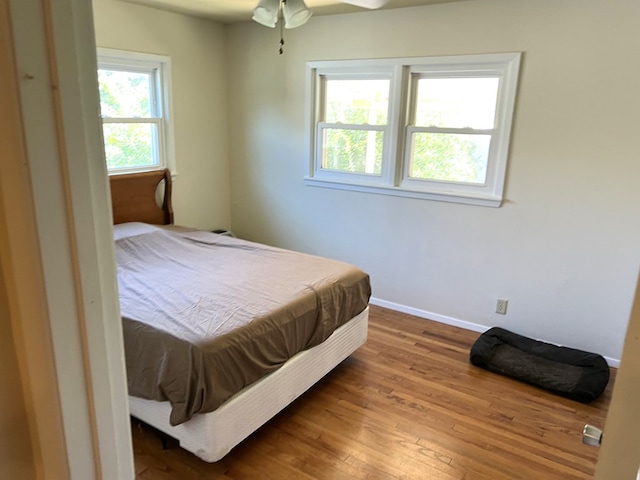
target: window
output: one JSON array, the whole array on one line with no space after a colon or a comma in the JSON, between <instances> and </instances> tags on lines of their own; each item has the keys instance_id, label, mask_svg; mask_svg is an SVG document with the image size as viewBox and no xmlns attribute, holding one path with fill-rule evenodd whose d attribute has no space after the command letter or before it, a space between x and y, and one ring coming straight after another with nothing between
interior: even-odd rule
<instances>
[{"instance_id":1,"label":"window","mask_svg":"<svg viewBox=\"0 0 640 480\"><path fill-rule=\"evenodd\" d=\"M311 185L491 206L501 206L512 118L515 100L520 53L450 57L347 61L312 62L308 64L308 94L310 107L308 137L311 160L307 184Z\"/></svg>"},{"instance_id":2,"label":"window","mask_svg":"<svg viewBox=\"0 0 640 480\"><path fill-rule=\"evenodd\" d=\"M389 79L370 79L364 80L335 78L326 80L324 84L325 92L325 122L321 122L318 126L321 136L322 155L321 168L330 170L377 175L381 174L383 138L388 122L388 109Z\"/></svg>"},{"instance_id":3,"label":"window","mask_svg":"<svg viewBox=\"0 0 640 480\"><path fill-rule=\"evenodd\" d=\"M98 76L106 160L109 173L126 173L168 168L175 172L172 150L173 140L169 105L170 61L169 57L99 48L98 53Z\"/></svg>"}]
</instances>

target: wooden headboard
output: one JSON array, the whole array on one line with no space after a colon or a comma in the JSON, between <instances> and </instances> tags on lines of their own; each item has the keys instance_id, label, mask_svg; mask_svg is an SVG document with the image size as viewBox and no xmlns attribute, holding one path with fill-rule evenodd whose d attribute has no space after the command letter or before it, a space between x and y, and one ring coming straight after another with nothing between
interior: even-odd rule
<instances>
[{"instance_id":1,"label":"wooden headboard","mask_svg":"<svg viewBox=\"0 0 640 480\"><path fill-rule=\"evenodd\" d=\"M168 169L139 173L114 175L110 175L110 183L113 217L114 224L129 222L141 222L160 225L173 224L173 213L171 203L171 175ZM164 193L161 208L155 199L158 186L164 179Z\"/></svg>"}]
</instances>

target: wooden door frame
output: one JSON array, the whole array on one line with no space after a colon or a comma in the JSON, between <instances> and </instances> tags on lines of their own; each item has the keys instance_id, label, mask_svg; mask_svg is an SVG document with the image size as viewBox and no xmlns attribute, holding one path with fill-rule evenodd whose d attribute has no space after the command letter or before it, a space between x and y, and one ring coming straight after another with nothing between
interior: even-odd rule
<instances>
[{"instance_id":1,"label":"wooden door frame","mask_svg":"<svg viewBox=\"0 0 640 480\"><path fill-rule=\"evenodd\" d=\"M3 225L0 246L3 276L11 288L12 316L20 365L20 374L24 387L39 479L134 479L121 326L117 294L109 193L99 117L95 47L91 1L83 0L0 0L0 18L2 35L0 66L15 75L2 76L2 106L13 98L11 114L1 108L2 124L12 128L4 132L15 140L7 145L7 160L0 161L0 221Z\"/></svg>"},{"instance_id":2,"label":"wooden door frame","mask_svg":"<svg viewBox=\"0 0 640 480\"><path fill-rule=\"evenodd\" d=\"M29 177L29 168L25 148L17 76L9 74L0 76L0 208L0 267L0 274L6 287L10 319L21 381L24 393L35 472L38 478L68 478L69 470L57 383L48 314L34 208ZM0 72L16 72L8 4L1 0L0 5ZM48 409L43 409L39 403L38 398L49 399Z\"/></svg>"},{"instance_id":3,"label":"wooden door frame","mask_svg":"<svg viewBox=\"0 0 640 480\"><path fill-rule=\"evenodd\" d=\"M636 478L640 464L640 411L638 407L640 403L640 273L639 273L636 287L636 291L625 338L623 350L605 426L602 444L595 475L595 480L626 479L632 480Z\"/></svg>"}]
</instances>

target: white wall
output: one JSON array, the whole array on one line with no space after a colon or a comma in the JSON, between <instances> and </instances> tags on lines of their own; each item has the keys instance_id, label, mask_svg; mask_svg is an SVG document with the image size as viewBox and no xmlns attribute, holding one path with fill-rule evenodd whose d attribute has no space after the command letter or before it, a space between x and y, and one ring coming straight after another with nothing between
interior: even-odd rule
<instances>
[{"instance_id":1,"label":"white wall","mask_svg":"<svg viewBox=\"0 0 640 480\"><path fill-rule=\"evenodd\" d=\"M114 0L93 0L97 46L165 55L172 58L173 105L175 132L175 147L178 176L174 184L173 204L176 223L203 228L230 228L230 208L227 115L225 65L225 40L224 27L214 22Z\"/></svg>"},{"instance_id":2,"label":"white wall","mask_svg":"<svg viewBox=\"0 0 640 480\"><path fill-rule=\"evenodd\" d=\"M285 55L277 55L278 32L248 22L227 27L230 88L232 229L243 237L352 262L372 274L373 296L430 314L484 326L500 325L525 335L601 353L619 360L640 260L640 165L637 148L640 72L639 2L632 0L540 0L533 2L485 0L405 9L312 18L306 26L285 33ZM498 209L308 187L303 184L308 158L305 147L305 62L312 60L465 54L524 51L512 139L505 203ZM494 313L497 297L510 299L508 315L500 316Z\"/></svg>"}]
</instances>

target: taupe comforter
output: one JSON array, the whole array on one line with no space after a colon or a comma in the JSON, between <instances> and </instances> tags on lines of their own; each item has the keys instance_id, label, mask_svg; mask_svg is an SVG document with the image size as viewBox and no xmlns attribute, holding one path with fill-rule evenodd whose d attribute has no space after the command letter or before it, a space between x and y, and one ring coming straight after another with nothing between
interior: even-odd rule
<instances>
[{"instance_id":1,"label":"taupe comforter","mask_svg":"<svg viewBox=\"0 0 640 480\"><path fill-rule=\"evenodd\" d=\"M323 342L334 330L366 308L370 294L369 276L356 268L344 263L257 244L201 231L177 231L153 228L147 233L117 240L116 249L129 393L134 396L172 403L170 423L176 425L188 420L195 414L213 411L232 395L277 368L298 352Z\"/></svg>"}]
</instances>

